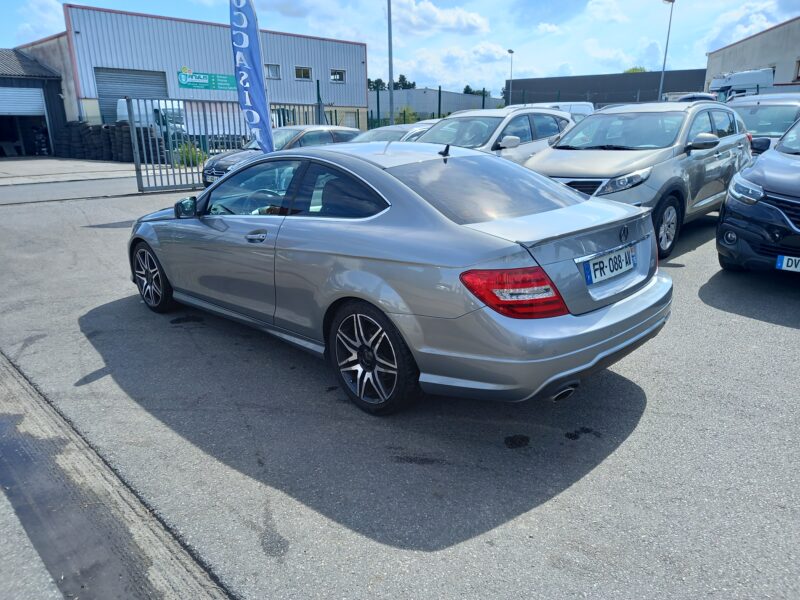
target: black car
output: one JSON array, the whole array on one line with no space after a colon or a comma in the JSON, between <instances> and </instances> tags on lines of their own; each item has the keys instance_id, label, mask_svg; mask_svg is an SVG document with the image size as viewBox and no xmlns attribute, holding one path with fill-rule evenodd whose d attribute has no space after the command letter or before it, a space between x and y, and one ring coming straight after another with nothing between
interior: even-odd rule
<instances>
[{"instance_id":1,"label":"black car","mask_svg":"<svg viewBox=\"0 0 800 600\"><path fill-rule=\"evenodd\" d=\"M274 128L273 133L274 147L276 151L298 147L322 145L350 141L362 132L358 129L338 126L318 125L298 125ZM203 183L206 188L226 173L234 166L258 155L262 152L256 141L252 141L243 148L224 152L215 155L208 160L203 167Z\"/></svg>"},{"instance_id":2,"label":"black car","mask_svg":"<svg viewBox=\"0 0 800 600\"><path fill-rule=\"evenodd\" d=\"M768 150L769 138L757 138L753 140L753 147L765 150L756 160L734 177L728 189L727 197L720 211L716 242L721 268L728 270L759 269L773 269L800 272L800 119L780 139L774 148Z\"/></svg>"}]
</instances>

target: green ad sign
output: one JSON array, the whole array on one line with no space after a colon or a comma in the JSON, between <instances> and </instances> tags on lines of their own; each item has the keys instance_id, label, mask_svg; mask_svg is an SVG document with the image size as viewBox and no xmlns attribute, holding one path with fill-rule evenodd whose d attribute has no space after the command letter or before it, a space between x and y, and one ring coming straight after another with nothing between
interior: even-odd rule
<instances>
[{"instance_id":1,"label":"green ad sign","mask_svg":"<svg viewBox=\"0 0 800 600\"><path fill-rule=\"evenodd\" d=\"M178 72L178 77L179 87L183 88L196 89L234 91L237 90L235 78L233 75L194 72L185 69Z\"/></svg>"}]
</instances>

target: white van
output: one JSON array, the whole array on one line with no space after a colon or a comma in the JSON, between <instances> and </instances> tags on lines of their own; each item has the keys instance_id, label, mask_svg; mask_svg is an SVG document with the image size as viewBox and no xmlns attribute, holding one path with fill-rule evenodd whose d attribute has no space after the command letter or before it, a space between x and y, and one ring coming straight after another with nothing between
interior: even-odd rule
<instances>
[{"instance_id":1,"label":"white van","mask_svg":"<svg viewBox=\"0 0 800 600\"><path fill-rule=\"evenodd\" d=\"M167 99L155 100L132 99L133 116L128 114L128 108L126 99L117 99L117 121L127 121L136 127L147 127L151 126L164 137L184 134L186 133L184 104L182 100L171 100Z\"/></svg>"}]
</instances>

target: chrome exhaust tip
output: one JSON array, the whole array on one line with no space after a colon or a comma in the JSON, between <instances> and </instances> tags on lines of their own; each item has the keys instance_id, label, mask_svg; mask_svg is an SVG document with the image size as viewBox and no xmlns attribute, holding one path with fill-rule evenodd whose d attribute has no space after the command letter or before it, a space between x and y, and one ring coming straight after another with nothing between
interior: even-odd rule
<instances>
[{"instance_id":1,"label":"chrome exhaust tip","mask_svg":"<svg viewBox=\"0 0 800 600\"><path fill-rule=\"evenodd\" d=\"M556 402L565 400L574 394L578 386L570 385L561 390L552 397L552 401Z\"/></svg>"}]
</instances>

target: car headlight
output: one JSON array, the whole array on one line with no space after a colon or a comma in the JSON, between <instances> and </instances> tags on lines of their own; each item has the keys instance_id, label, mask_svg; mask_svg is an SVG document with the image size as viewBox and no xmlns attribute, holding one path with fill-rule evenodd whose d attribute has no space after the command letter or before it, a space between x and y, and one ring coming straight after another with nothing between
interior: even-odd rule
<instances>
[{"instance_id":1,"label":"car headlight","mask_svg":"<svg viewBox=\"0 0 800 600\"><path fill-rule=\"evenodd\" d=\"M622 176L611 179L604 184L596 193L598 196L617 192L631 188L644 182L650 175L652 171L652 167L648 167Z\"/></svg>"},{"instance_id":2,"label":"car headlight","mask_svg":"<svg viewBox=\"0 0 800 600\"><path fill-rule=\"evenodd\" d=\"M732 179L728 189L728 192L731 197L747 204L754 204L764 196L764 192L762 187L746 179L741 174L736 173Z\"/></svg>"}]
</instances>

